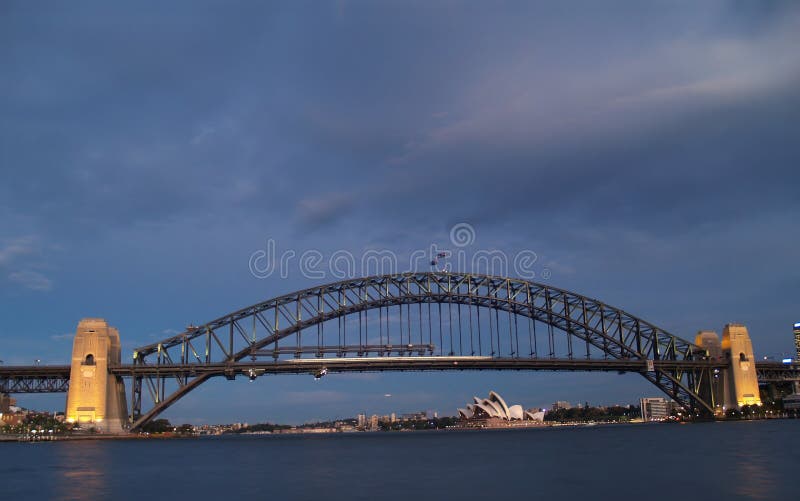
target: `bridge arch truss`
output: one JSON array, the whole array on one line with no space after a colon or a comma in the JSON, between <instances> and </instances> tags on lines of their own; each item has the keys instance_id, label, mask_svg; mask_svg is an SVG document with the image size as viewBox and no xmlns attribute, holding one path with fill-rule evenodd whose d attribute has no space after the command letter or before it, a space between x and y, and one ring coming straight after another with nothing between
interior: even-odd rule
<instances>
[{"instance_id":1,"label":"bridge arch truss","mask_svg":"<svg viewBox=\"0 0 800 501\"><path fill-rule=\"evenodd\" d=\"M226 315L153 344L136 349L133 364L116 370L117 375L132 377L132 422L135 430L211 377L244 374L254 377L264 373L298 373L319 371L323 366L327 371L508 369L525 370L613 370L638 372L687 410L700 414L713 414L710 388L714 367L704 349L617 308L573 292L521 279L464 273L422 272L356 278L314 287L273 298ZM149 396L153 406L143 410L143 397Z\"/></svg>"}]
</instances>

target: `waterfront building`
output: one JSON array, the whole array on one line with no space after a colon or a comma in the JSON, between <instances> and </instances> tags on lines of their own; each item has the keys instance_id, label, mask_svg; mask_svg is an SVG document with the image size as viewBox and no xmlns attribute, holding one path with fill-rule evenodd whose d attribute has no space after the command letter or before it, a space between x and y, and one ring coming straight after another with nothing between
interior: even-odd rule
<instances>
[{"instance_id":1,"label":"waterfront building","mask_svg":"<svg viewBox=\"0 0 800 501\"><path fill-rule=\"evenodd\" d=\"M646 397L640 399L641 416L643 421L663 421L669 417L672 409L672 403L664 398L660 397Z\"/></svg>"},{"instance_id":2,"label":"waterfront building","mask_svg":"<svg viewBox=\"0 0 800 501\"><path fill-rule=\"evenodd\" d=\"M0 426L4 426L6 425L11 426L15 426L24 422L26 414L21 412L9 413L0 412Z\"/></svg>"},{"instance_id":3,"label":"waterfront building","mask_svg":"<svg viewBox=\"0 0 800 501\"><path fill-rule=\"evenodd\" d=\"M491 419L493 418L505 421L520 420L526 420L543 421L544 417L544 412L533 409L525 411L521 405L514 405L508 406L502 397L494 391L490 391L489 397L484 399L474 396L472 404L468 404L465 408L458 408L458 415L463 419Z\"/></svg>"},{"instance_id":4,"label":"waterfront building","mask_svg":"<svg viewBox=\"0 0 800 501\"><path fill-rule=\"evenodd\" d=\"M376 415L372 415L370 418L369 429L375 431L379 429L379 417Z\"/></svg>"},{"instance_id":5,"label":"waterfront building","mask_svg":"<svg viewBox=\"0 0 800 501\"><path fill-rule=\"evenodd\" d=\"M9 413L12 406L16 406L16 400L8 395L9 394L0 393L0 413Z\"/></svg>"}]
</instances>

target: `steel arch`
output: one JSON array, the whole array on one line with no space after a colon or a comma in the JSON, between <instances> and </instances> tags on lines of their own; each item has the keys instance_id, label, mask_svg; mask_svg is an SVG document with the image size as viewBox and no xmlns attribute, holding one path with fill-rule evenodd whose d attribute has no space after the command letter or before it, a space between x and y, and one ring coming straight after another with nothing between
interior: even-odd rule
<instances>
[{"instance_id":1,"label":"steel arch","mask_svg":"<svg viewBox=\"0 0 800 501\"><path fill-rule=\"evenodd\" d=\"M710 383L711 367L705 350L622 310L574 292L520 279L465 273L439 272L422 272L356 278L305 289L264 301L221 317L201 326L190 326L182 333L134 351L134 365L126 375L133 376L132 403L134 429L138 428L187 393L213 376L224 375L231 379L242 372L243 360L250 359L255 370L259 358L271 357L276 364L281 357L313 355L318 360L342 358L346 366L348 354L356 353L359 359L372 356L417 356L432 360L455 355L452 310L457 307L459 356L464 356L462 306L469 311L470 341L473 341L473 307L477 312L479 338L481 325L480 312L488 309L490 332L494 313L497 338L492 340L490 360L474 367L506 369L503 361L555 359L554 328L566 335L569 360L585 359L589 364L574 364L577 370L609 370L591 362L599 353L603 359L638 363L638 372L684 407L695 412L711 414L714 404L701 397ZM363 338L361 322L377 309L380 316L386 308L387 343L370 343L366 325ZM518 336L518 318L526 318L535 331L529 352L522 355ZM319 328L338 320L339 336L337 344L329 346L320 341ZM389 308L398 308L400 319L399 343L392 343L389 337ZM536 342L536 322L548 326L548 352L541 358ZM439 355L431 333L431 304L439 307ZM357 314L359 345L347 344L347 324ZM450 332L446 344L442 329L442 304L448 307ZM411 305L419 307L419 336L412 336ZM501 337L499 312L507 313L508 343ZM303 333L316 327L318 332L316 345L302 342ZM149 390L154 406L142 415L142 392ZM428 305L429 343L424 343L423 305ZM585 355L575 356L574 343L585 343ZM412 364L408 368L399 365L377 370L421 370ZM169 379L178 385L170 394L165 386ZM292 346L280 343L291 336L296 338ZM404 309L407 313L408 330L404 338ZM540 368L535 364L516 364L524 368ZM453 369L469 369L471 364L461 364ZM450 349L445 356L444 349L449 342ZM472 348L469 356L475 356L474 342ZM417 344L411 337L420 337ZM515 350L514 331L517 335Z\"/></svg>"}]
</instances>

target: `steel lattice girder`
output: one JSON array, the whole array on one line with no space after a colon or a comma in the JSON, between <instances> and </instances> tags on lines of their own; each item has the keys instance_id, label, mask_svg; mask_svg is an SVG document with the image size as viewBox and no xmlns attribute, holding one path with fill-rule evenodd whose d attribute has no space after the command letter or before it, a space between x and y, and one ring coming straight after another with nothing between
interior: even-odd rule
<instances>
[{"instance_id":1,"label":"steel lattice girder","mask_svg":"<svg viewBox=\"0 0 800 501\"><path fill-rule=\"evenodd\" d=\"M590 345L612 359L641 361L699 361L707 359L705 350L624 311L591 298L558 288L518 279L464 273L430 272L378 276L348 280L306 289L265 301L221 317L201 326L190 326L183 333L135 350L134 359L136 365L160 367L165 370L140 376L134 386L133 416L141 415L141 388L148 390L156 407L139 420L153 416L208 377L214 364L235 364L248 357L255 358L269 352L262 349L271 345L275 354L287 352L278 345L280 340L298 334L296 353L329 353L346 354L344 348L325 350L320 346L300 346L300 335L304 330L327 321L387 307L407 305L416 304L463 305L500 311L538 321L566 333L572 357L572 336L585 342L588 358ZM666 368L660 365L650 372L641 371L645 377L686 408L711 413L711 406L699 397L701 385L710 384L709 367ZM176 382L179 390L167 395L166 380ZM193 367L189 371L171 372L168 368L176 365ZM234 378L235 368L225 373Z\"/></svg>"},{"instance_id":2,"label":"steel lattice girder","mask_svg":"<svg viewBox=\"0 0 800 501\"><path fill-rule=\"evenodd\" d=\"M70 366L8 366L0 368L0 393L44 393L65 392L69 389Z\"/></svg>"},{"instance_id":3,"label":"steel lattice girder","mask_svg":"<svg viewBox=\"0 0 800 501\"><path fill-rule=\"evenodd\" d=\"M251 345L262 347L319 322L377 307L424 302L452 302L501 309L549 323L564 331L587 338L594 344L616 358L665 359L688 359L705 354L705 350L619 309L611 307L597 300L545 285L516 279L477 275L434 272L381 276L350 280L304 290L266 301L224 316L201 326L187 328L183 333L137 349L134 356L138 360L153 355L172 361L168 349L180 346L182 358L194 353L198 362L207 362L208 348L217 347L230 360L242 359L250 353L232 353L222 341L217 331L226 327ZM249 318L256 320L270 335L260 339L249 338L241 322ZM203 358L191 342L205 337ZM289 327L280 329L280 320L289 322ZM328 306L329 310L318 310L318 302ZM310 312L311 316L303 319L302 312ZM275 315L265 315L270 310ZM278 321L270 322L272 316Z\"/></svg>"},{"instance_id":4,"label":"steel lattice girder","mask_svg":"<svg viewBox=\"0 0 800 501\"><path fill-rule=\"evenodd\" d=\"M782 382L795 381L800 382L800 363L785 364L778 362L756 362L756 369L759 382Z\"/></svg>"},{"instance_id":5,"label":"steel lattice girder","mask_svg":"<svg viewBox=\"0 0 800 501\"><path fill-rule=\"evenodd\" d=\"M32 377L27 376L16 378L0 378L0 392L5 393L48 393L67 392L69 387L69 378Z\"/></svg>"}]
</instances>

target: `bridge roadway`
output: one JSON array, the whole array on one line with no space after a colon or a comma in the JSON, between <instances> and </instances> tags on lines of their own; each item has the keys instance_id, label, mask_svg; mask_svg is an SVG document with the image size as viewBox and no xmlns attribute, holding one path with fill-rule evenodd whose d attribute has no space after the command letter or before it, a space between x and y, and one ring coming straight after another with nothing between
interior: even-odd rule
<instances>
[{"instance_id":1,"label":"bridge roadway","mask_svg":"<svg viewBox=\"0 0 800 501\"><path fill-rule=\"evenodd\" d=\"M596 371L647 372L647 365L640 360L610 359L606 360L503 358L471 356L393 357L304 358L262 362L250 362L202 364L142 365L137 364L121 365L110 367L109 372L121 377L156 376L224 376L232 378L238 375L248 376L253 370L256 375L275 374L313 374L324 368L330 373L398 371L492 370L549 371ZM70 366L66 365L38 366L0 366L0 393L41 393L66 392L69 386ZM784 364L779 362L764 361L755 363L760 383L795 381L800 380L800 363ZM727 365L719 361L657 361L653 362L655 368L668 370L683 369L714 368L724 369Z\"/></svg>"}]
</instances>

